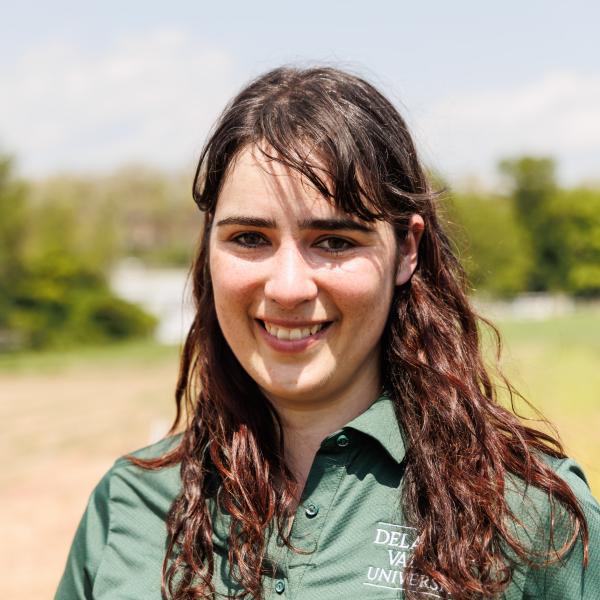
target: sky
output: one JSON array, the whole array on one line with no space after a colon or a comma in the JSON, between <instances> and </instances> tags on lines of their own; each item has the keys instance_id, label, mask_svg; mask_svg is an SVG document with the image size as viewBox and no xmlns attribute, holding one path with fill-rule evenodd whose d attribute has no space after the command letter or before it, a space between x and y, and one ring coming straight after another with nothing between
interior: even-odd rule
<instances>
[{"instance_id":1,"label":"sky","mask_svg":"<svg viewBox=\"0 0 600 600\"><path fill-rule=\"evenodd\" d=\"M250 79L281 64L338 66L368 78L391 99L408 122L424 162L451 182L495 183L497 161L526 154L556 158L560 182L566 185L600 181L600 52L597 29L600 18L600 4L591 0L537 0L488 3L474 0L432 1L329 0L229 2L130 0L94 2L23 0L4 5L0 27L0 152L13 155L21 175L36 178L60 172L106 172L128 163L142 163L167 169L191 168L216 117L230 98Z\"/></svg>"}]
</instances>

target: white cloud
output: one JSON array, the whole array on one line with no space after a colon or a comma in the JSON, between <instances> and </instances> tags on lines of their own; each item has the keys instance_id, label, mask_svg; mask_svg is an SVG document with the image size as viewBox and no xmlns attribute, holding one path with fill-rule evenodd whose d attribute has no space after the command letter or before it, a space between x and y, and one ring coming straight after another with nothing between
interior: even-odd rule
<instances>
[{"instance_id":1,"label":"white cloud","mask_svg":"<svg viewBox=\"0 0 600 600\"><path fill-rule=\"evenodd\" d=\"M0 145L4 151L16 154L22 171L28 174L41 175L57 169L105 169L129 161L146 161L171 167L192 164L210 126L234 90L233 62L228 54L217 48L211 48L176 30L162 30L120 40L104 53L94 55L66 42L57 42L32 49L9 71L0 72L0 80L5 91L0 97Z\"/></svg>"},{"instance_id":2,"label":"white cloud","mask_svg":"<svg viewBox=\"0 0 600 600\"><path fill-rule=\"evenodd\" d=\"M451 95L441 99L414 118L418 139L424 142L424 154L430 163L452 179L459 178L469 173L481 174L490 178L498 159L526 153L554 156L557 160L562 181L572 184L584 178L600 178L600 76L587 76L571 72L555 72L525 85Z\"/></svg>"},{"instance_id":3,"label":"white cloud","mask_svg":"<svg viewBox=\"0 0 600 600\"><path fill-rule=\"evenodd\" d=\"M122 38L100 54L62 40L33 48L10 69L0 66L0 149L16 154L22 171L38 176L60 169L108 169L128 161L141 161L172 167L192 165L213 121L240 84L232 56L220 48L209 47L191 35L170 28ZM527 153L555 155L564 181L571 183L600 175L600 77L571 72L554 72L527 84L446 95L431 104L412 107L409 116L426 161L454 181L472 173L492 180L497 159Z\"/></svg>"}]
</instances>

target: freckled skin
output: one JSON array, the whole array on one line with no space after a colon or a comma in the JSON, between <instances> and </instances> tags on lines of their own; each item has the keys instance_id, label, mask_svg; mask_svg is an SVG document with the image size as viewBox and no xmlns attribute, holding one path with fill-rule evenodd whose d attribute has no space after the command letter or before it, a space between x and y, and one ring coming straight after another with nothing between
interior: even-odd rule
<instances>
[{"instance_id":1,"label":"freckled skin","mask_svg":"<svg viewBox=\"0 0 600 600\"><path fill-rule=\"evenodd\" d=\"M396 242L392 226L384 221L371 224L372 232L348 230L330 231L300 228L302 220L348 217L336 209L294 172L275 162L268 162L255 150L245 149L232 166L219 196L209 241L210 268L218 319L225 338L242 366L274 404L310 407L339 404L351 397L376 398L380 384L379 361L380 339L389 310L395 285L406 281L414 267L397 267ZM283 353L272 348L261 335L256 318L292 321L334 321L322 338L311 347L297 353ZM240 216L274 220L275 227L260 227L236 224L218 224L225 219ZM334 255L330 251L331 247L338 250L344 248Z\"/></svg>"}]
</instances>

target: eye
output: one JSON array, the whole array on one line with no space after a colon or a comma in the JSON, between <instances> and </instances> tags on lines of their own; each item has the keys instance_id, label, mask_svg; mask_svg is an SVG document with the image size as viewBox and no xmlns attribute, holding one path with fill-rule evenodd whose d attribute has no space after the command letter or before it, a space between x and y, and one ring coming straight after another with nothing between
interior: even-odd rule
<instances>
[{"instance_id":1,"label":"eye","mask_svg":"<svg viewBox=\"0 0 600 600\"><path fill-rule=\"evenodd\" d=\"M264 237L260 233L256 232L247 232L236 235L232 240L233 242L243 247L248 248L254 248L262 246L266 244L267 242Z\"/></svg>"},{"instance_id":2,"label":"eye","mask_svg":"<svg viewBox=\"0 0 600 600\"><path fill-rule=\"evenodd\" d=\"M356 246L354 243L344 238L332 236L325 238L323 238L317 242L316 246L323 249L332 254L339 254Z\"/></svg>"}]
</instances>

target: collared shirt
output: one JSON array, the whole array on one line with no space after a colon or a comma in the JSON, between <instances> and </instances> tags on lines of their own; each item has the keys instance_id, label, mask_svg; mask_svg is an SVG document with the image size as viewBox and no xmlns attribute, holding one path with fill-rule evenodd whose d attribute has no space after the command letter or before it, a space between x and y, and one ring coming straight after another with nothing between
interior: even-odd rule
<instances>
[{"instance_id":1,"label":"collared shirt","mask_svg":"<svg viewBox=\"0 0 600 600\"><path fill-rule=\"evenodd\" d=\"M403 599L403 590L413 589L422 600L434 600L445 596L439 584L424 575L404 573L419 533L405 521L400 503L405 447L390 398L384 395L360 415L322 442L312 465L292 527L291 540L300 553L282 546L275 533L269 537L267 555L277 566L275 576L264 578L265 599L319 600L336 598L370 600ZM55 600L160 600L162 567L166 542L166 516L181 487L178 466L151 472L134 466L125 459L119 459L96 487L77 531ZM586 515L590 532L589 568L583 571L581 541L574 546L564 563L541 569L517 566L504 600L598 600L600 596L600 507L591 494L580 468L571 459L548 459L549 464L570 484ZM525 491L516 478L508 478L506 495L512 508L528 527L514 532L538 550L544 549L550 511L546 495L532 487ZM229 517L212 502L215 560L214 584L217 592L226 597L239 589L230 576L227 555ZM143 458L159 456L174 442L171 438L133 454Z\"/></svg>"}]
</instances>

